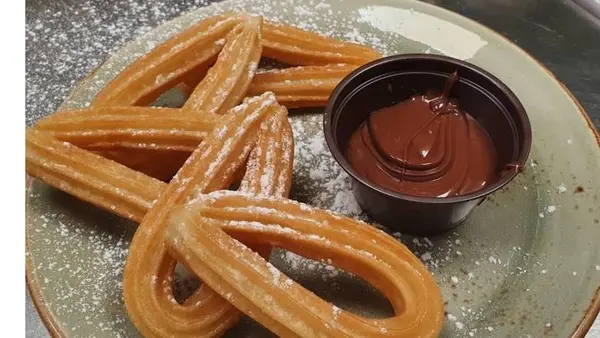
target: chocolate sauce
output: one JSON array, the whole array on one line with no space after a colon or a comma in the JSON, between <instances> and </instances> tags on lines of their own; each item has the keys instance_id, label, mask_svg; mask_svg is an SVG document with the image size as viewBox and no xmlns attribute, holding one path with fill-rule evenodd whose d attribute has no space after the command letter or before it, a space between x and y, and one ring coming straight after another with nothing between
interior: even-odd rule
<instances>
[{"instance_id":1,"label":"chocolate sauce","mask_svg":"<svg viewBox=\"0 0 600 338\"><path fill-rule=\"evenodd\" d=\"M457 101L449 97L449 92L459 79L456 72L448 78L441 95L429 94L414 96L398 104L371 113L369 117L353 134L348 145L347 156L353 168L362 176L380 186L409 195L435 197L444 197L462 195L481 189L495 177L496 153L493 143L483 127L479 125L475 119L460 109Z\"/></svg>"}]
</instances>

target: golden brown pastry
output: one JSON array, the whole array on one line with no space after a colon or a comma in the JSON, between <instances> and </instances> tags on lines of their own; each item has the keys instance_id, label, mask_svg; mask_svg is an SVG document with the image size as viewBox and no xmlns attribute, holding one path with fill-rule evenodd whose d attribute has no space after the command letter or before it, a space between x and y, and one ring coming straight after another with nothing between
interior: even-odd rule
<instances>
[{"instance_id":1,"label":"golden brown pastry","mask_svg":"<svg viewBox=\"0 0 600 338\"><path fill-rule=\"evenodd\" d=\"M437 337L441 330L444 318L444 309L440 291L433 278L419 259L395 239L379 230L358 221L285 199L228 191L218 191L207 195L200 195L174 212L165 235L169 252L199 276L205 283L238 309L281 337ZM342 310L318 297L283 274L262 257L242 243L275 245L314 260L326 260L333 265L360 277L375 287L387 297L395 311L394 317L382 319L370 319Z\"/></svg>"},{"instance_id":2,"label":"golden brown pastry","mask_svg":"<svg viewBox=\"0 0 600 338\"><path fill-rule=\"evenodd\" d=\"M93 106L128 106L137 105L142 106L150 104L161 94L181 82L189 72L193 72L201 74L213 64L225 43L225 38L232 28L241 22L245 15L224 14L202 20L174 37L156 47L147 54L134 62L112 80L95 98L92 103Z\"/></svg>"},{"instance_id":3,"label":"golden brown pastry","mask_svg":"<svg viewBox=\"0 0 600 338\"><path fill-rule=\"evenodd\" d=\"M262 41L261 37L262 17L252 16L247 17L228 34L226 43L216 62L196 87L186 102L183 108L193 111L206 112L221 115L241 102L245 96L259 63L262 51Z\"/></svg>"},{"instance_id":4,"label":"golden brown pastry","mask_svg":"<svg viewBox=\"0 0 600 338\"><path fill-rule=\"evenodd\" d=\"M194 150L219 119L218 116L199 114L186 110L167 108L133 107L102 107L58 112L42 119L35 124L34 129L47 132L57 139L71 143L79 147L90 150L120 150L124 148L169 151L182 151L190 153Z\"/></svg>"},{"instance_id":5,"label":"golden brown pastry","mask_svg":"<svg viewBox=\"0 0 600 338\"><path fill-rule=\"evenodd\" d=\"M263 56L292 65L321 65L341 63L350 64L361 65L381 57L380 53L370 48L361 45L330 38L311 32L287 25L265 21L263 28Z\"/></svg>"},{"instance_id":6,"label":"golden brown pastry","mask_svg":"<svg viewBox=\"0 0 600 338\"><path fill-rule=\"evenodd\" d=\"M143 219L131 244L124 274L124 287L125 303L131 319L141 333L148 337L211 337L219 335L236 323L240 316L239 312L228 303L204 285L182 305L175 302L172 294L170 278L176 262L165 250L164 241L164 227L172 207L193 198L199 193L227 188L232 182L236 172L242 166L252 150L261 131L261 125L280 113L281 109L272 93L266 93L259 97L249 99L226 114L222 120L194 152ZM289 187L279 188L271 185L285 184L289 186L290 181L273 180L273 176L267 175L273 183L265 185L271 190L288 191Z\"/></svg>"},{"instance_id":7,"label":"golden brown pastry","mask_svg":"<svg viewBox=\"0 0 600 338\"><path fill-rule=\"evenodd\" d=\"M310 107L325 107L331 93L341 80L359 66L346 64L332 64L334 65L314 66L303 66L281 69L270 70L257 73L248 91L248 95L256 95L263 92L268 91L274 92L279 103L289 108Z\"/></svg>"}]
</instances>

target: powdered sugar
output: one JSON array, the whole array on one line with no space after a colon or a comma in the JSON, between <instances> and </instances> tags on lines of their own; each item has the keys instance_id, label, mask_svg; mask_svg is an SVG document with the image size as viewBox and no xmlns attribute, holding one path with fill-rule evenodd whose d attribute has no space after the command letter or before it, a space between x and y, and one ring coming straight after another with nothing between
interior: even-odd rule
<instances>
[{"instance_id":1,"label":"powdered sugar","mask_svg":"<svg viewBox=\"0 0 600 338\"><path fill-rule=\"evenodd\" d=\"M64 2L44 2L45 10L29 10L29 6L42 6L38 4L27 4L26 37L26 107L26 119L28 126L41 117L55 111L76 83L86 76L105 59L126 42L162 23L196 7L203 6L210 1L204 0L174 2L151 2L132 0L106 3L94 0L83 0L72 6ZM144 46L145 50L153 48L159 42L150 40ZM113 15L106 15L108 5ZM54 34L55 30L61 33Z\"/></svg>"},{"instance_id":2,"label":"powdered sugar","mask_svg":"<svg viewBox=\"0 0 600 338\"><path fill-rule=\"evenodd\" d=\"M46 301L61 318L72 317L80 322L69 334L73 336L87 336L81 331L107 336L135 336L136 332L129 323L122 305L120 281L128 240L133 230L131 225L56 192L43 191L40 206L48 202L48 209L28 212L40 216L36 226L29 226L30 256L34 258ZM85 0L73 8L68 8L61 2L46 2L60 7L61 13L49 10L27 20L27 121L29 125L36 119L55 110L71 88L120 45L160 22L186 11L202 1L184 4L156 1L139 3L135 0L111 4L115 16L97 15L98 1ZM538 272L544 269L549 277L555 272L551 267L543 266L528 255L530 249L518 239L518 250L503 250L507 239L501 236L505 231L490 231L488 238L473 238L467 230L437 238L413 240L410 236L398 236L422 259L438 280L449 308L456 315L452 329L462 329L457 323L465 324L463 334L479 336L475 323L485 330L499 330L498 324L477 306L469 307L477 300L489 298L502 288L505 276L517 276L527 270ZM312 114L291 117L296 140L293 197L309 204L359 218L365 219L351 193L350 179L329 154L323 138L321 109ZM325 34L368 44L387 54L405 51L404 42L396 44L384 34L369 32L368 23L357 24L357 17L339 15L338 7L316 0L274 2L263 0L250 0L220 5L219 11L237 8L265 14L272 20L287 22ZM337 295L331 300L344 300L344 291L357 290L347 282L347 276L326 262L317 262L286 252L276 267L284 273L298 271L296 277L308 287L315 285L314 279L331 288L325 295ZM130 59L140 55L189 23L207 15L192 13L184 20L146 38L146 42L137 44L133 53L127 53ZM99 75L87 81L92 90L81 92L74 105L85 106L93 93L104 85L106 79ZM124 63L109 61L100 73L117 73ZM477 229L486 226L488 220L479 217L460 229ZM501 222L502 226L509 229L526 226L514 217L515 221ZM53 25L66 25L68 34L51 34ZM532 195L535 185L531 182L525 182L530 190L518 189ZM550 189L564 192L559 181L553 183ZM555 217L567 207L560 203L560 209L547 218ZM551 213L544 204L537 212ZM38 200L40 192L34 189L32 198ZM573 280L585 274L580 269ZM459 282L454 284L449 276L455 276ZM370 304L357 301L363 309ZM490 309L495 310L502 304L494 304ZM464 309L460 307L468 301L472 302ZM68 20L74 16L82 20ZM566 187L574 187L568 181Z\"/></svg>"},{"instance_id":3,"label":"powdered sugar","mask_svg":"<svg viewBox=\"0 0 600 338\"><path fill-rule=\"evenodd\" d=\"M29 256L37 258L31 272L46 275L40 284L41 290L46 294L45 300L57 315L63 317L80 316L81 320L77 325L68 325L76 333L91 325L97 328L97 332L113 332L115 336L124 334L123 325L129 321L123 316L116 317L108 311L110 307L122 307L122 273L133 229L130 224L113 216L105 215L100 223L94 224L88 217L104 213L80 202L71 200L68 207L75 207L88 216L81 219L75 219L68 213L62 213L56 204L52 205L33 203L35 199L47 199L49 194L57 194L47 188L39 186L37 193L28 197L36 207L28 215L28 224L41 224L44 231L43 237L30 231L28 235ZM38 250L49 250L42 253Z\"/></svg>"},{"instance_id":4,"label":"powdered sugar","mask_svg":"<svg viewBox=\"0 0 600 338\"><path fill-rule=\"evenodd\" d=\"M292 120L295 140L295 159L303 159L294 161L294 180L308 191L298 191L298 199L312 205L346 215L363 219L365 218L352 193L350 178L341 168L329 152L322 131L322 116L316 115L304 115ZM311 194L310 188L319 186L319 193ZM313 196L306 201L303 197L309 194Z\"/></svg>"}]
</instances>

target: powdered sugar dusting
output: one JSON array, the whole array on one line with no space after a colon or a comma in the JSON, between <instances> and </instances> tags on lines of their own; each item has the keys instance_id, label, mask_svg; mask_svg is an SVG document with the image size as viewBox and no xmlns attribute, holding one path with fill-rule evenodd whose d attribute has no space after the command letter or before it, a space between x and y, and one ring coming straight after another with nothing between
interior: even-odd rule
<instances>
[{"instance_id":1,"label":"powdered sugar dusting","mask_svg":"<svg viewBox=\"0 0 600 338\"><path fill-rule=\"evenodd\" d=\"M532 161L531 168L518 177L519 193L509 186L481 205L476 213L464 226L439 238L417 239L405 235L393 234L421 258L440 284L447 310L456 319L448 329L469 336L505 332L503 327L524 313L524 309L512 309L509 302L497 302L495 296L504 292L505 284L520 290L536 304L550 285L543 282L560 275L560 269L531 254L533 233L541 238L548 234L533 226L539 212L546 214L544 221L555 218L568 208L561 200L548 200L532 215L512 215L504 208L519 202L527 203L528 207L518 208L519 212L536 209L531 201L538 198L534 174L539 172ZM36 182L30 194L31 207L28 212L28 239L34 274L39 283L48 306L62 319L73 318L59 323L72 336L134 337L138 334L129 321L122 303L121 288L122 272L128 242L135 228L131 225ZM55 110L74 86L121 45L158 24L204 3L200 1L167 2L130 0L114 3L112 15L98 14L98 0L84 0L71 8L60 2L47 1L49 9L27 17L27 124ZM194 12L130 45L127 50L110 60L78 90L68 106L85 107L98 90L127 64L189 24L214 13L234 9L264 14L270 20L284 22L332 36L369 45L388 55L403 52L431 52L430 47L413 44L402 36L373 29L372 20L352 2L283 0L276 3L269 0L245 0L221 3L206 12ZM349 177L331 157L323 138L321 110L314 110L315 114L291 115L295 142L295 157L292 197L306 203L365 220L352 195ZM272 265L283 273L279 283L292 284L283 274L292 277L341 309L376 316L389 309L387 303L368 286L332 266L330 259L319 262L283 251L277 251L271 256ZM551 193L566 197L575 185L566 178L551 184ZM518 278L532 271L544 278L540 287L525 284ZM575 275L568 271L570 280L576 282L590 274L578 269ZM543 320L527 312L529 322L548 322L548 317ZM51 28L58 25L68 33L52 34ZM359 294L368 296L349 300L348 294ZM596 275L599 262L594 261L591 268ZM503 211L493 213L493 223L488 217L491 209ZM343 14L340 7L346 7L351 14ZM502 232L490 227L502 224ZM541 332L541 328L530 331L532 335ZM548 311L552 310L551 306L540 302ZM495 316L502 311L507 317ZM489 234L483 237L472 233Z\"/></svg>"},{"instance_id":2,"label":"powdered sugar dusting","mask_svg":"<svg viewBox=\"0 0 600 338\"><path fill-rule=\"evenodd\" d=\"M110 332L115 336L124 337L130 324L125 314L115 315L109 308L123 308L122 291L122 275L129 244L134 228L130 223L110 215L38 183L34 187L36 192L29 195L31 208L28 213L28 224L36 224L39 228L28 228L29 257L35 258L31 273L44 275L40 288L45 295L45 300L55 313L62 318L77 316L81 319L76 325L68 324L75 337L79 331L83 336L91 326L98 332ZM83 216L74 218L68 208L76 208ZM51 198L55 203L36 203L35 200L46 201ZM38 235L43 229L43 236Z\"/></svg>"},{"instance_id":3,"label":"powdered sugar dusting","mask_svg":"<svg viewBox=\"0 0 600 338\"><path fill-rule=\"evenodd\" d=\"M294 184L306 187L319 187L318 192L314 192L313 196L307 198L304 192L299 192L298 198L302 201L320 208L363 219L365 218L352 193L350 178L333 158L328 149L322 131L322 115L305 115L292 120L292 127L294 131L295 145L295 159L303 159L294 161Z\"/></svg>"},{"instance_id":4,"label":"powdered sugar dusting","mask_svg":"<svg viewBox=\"0 0 600 338\"><path fill-rule=\"evenodd\" d=\"M43 6L37 3L27 3L26 38L26 121L29 126L38 119L55 111L73 87L125 43L161 24L192 9L209 4L208 0L183 1L179 2L129 0L112 2L108 5L96 0L82 0L71 6L66 2L44 2ZM149 50L159 43L160 37L156 36L156 40L147 40L142 47ZM111 6L111 15L106 15L105 6ZM43 7L44 10L30 10L29 6ZM61 34L53 34L58 30Z\"/></svg>"}]
</instances>

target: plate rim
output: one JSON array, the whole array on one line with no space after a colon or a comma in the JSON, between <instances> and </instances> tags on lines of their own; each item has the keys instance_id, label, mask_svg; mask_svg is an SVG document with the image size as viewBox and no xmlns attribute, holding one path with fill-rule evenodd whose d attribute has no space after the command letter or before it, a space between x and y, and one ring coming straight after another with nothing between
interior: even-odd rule
<instances>
[{"instance_id":1,"label":"plate rim","mask_svg":"<svg viewBox=\"0 0 600 338\"><path fill-rule=\"evenodd\" d=\"M526 58L535 62L539 68L549 76L551 81L555 81L561 88L576 107L577 112L583 117L587 127L595 139L597 148L600 153L600 133L579 101L561 80L560 80L543 64L536 58L506 37L483 24L460 14L439 6L415 0L403 0L424 7L443 12L458 19L465 20L507 43ZM40 285L31 267L31 260L28 249L29 243L27 239L27 220L26 222L26 238L25 242L26 262L26 285L35 308L42 322L53 338L67 338L45 300L41 291ZM600 286L599 284L583 316L579 321L569 338L585 338L600 313ZM98 70L109 60L113 57L114 53L107 57L87 75L76 84L63 101L63 104L68 101L79 88L95 75ZM137 36L121 45L117 50L121 49L143 37L150 32L175 20L187 14L214 6L212 4L184 12L168 21L154 27L148 32ZM26 174L26 194L35 179ZM26 211L29 202L26 198Z\"/></svg>"}]
</instances>

